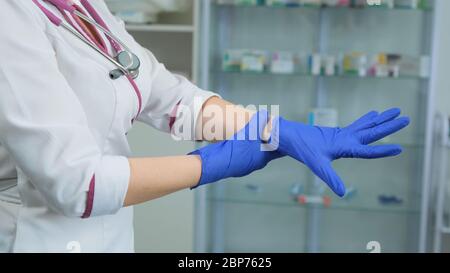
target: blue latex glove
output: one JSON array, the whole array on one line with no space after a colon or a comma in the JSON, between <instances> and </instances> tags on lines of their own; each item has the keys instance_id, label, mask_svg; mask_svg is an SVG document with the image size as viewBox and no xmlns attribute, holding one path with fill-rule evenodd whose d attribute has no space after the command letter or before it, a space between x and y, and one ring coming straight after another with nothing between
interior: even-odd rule
<instances>
[{"instance_id":1,"label":"blue latex glove","mask_svg":"<svg viewBox=\"0 0 450 273\"><path fill-rule=\"evenodd\" d=\"M335 192L339 196L344 196L346 191L344 184L331 165L332 161L342 158L357 158L372 159L399 155L403 149L398 145L386 145L368 146L368 145L396 132L409 125L409 118L405 117L398 118L400 114L400 109L395 108L380 114L376 112L370 112L346 128L333 128L310 126L280 118L274 118L272 136L270 142L270 146L277 147L277 151L283 155L287 155L305 164Z\"/></svg>"},{"instance_id":2,"label":"blue latex glove","mask_svg":"<svg viewBox=\"0 0 450 273\"><path fill-rule=\"evenodd\" d=\"M202 162L202 171L201 178L197 187L203 185L215 182L226 178L246 176L255 171L262 169L272 160L281 157L281 154L274 152L263 151L262 147L263 143L261 137L268 121L268 111L260 111L252 117L251 121L246 126L246 127L232 137L231 139L206 146L189 154L192 155L199 155Z\"/></svg>"}]
</instances>

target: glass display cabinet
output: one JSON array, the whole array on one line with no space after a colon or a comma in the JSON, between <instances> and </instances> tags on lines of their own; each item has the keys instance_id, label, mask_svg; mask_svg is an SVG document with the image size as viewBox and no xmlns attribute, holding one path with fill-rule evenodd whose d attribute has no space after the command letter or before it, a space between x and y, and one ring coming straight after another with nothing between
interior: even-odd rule
<instances>
[{"instance_id":1,"label":"glass display cabinet","mask_svg":"<svg viewBox=\"0 0 450 273\"><path fill-rule=\"evenodd\" d=\"M286 118L310 124L344 126L371 110L382 110L392 107L400 107L404 114L411 117L412 123L407 129L382 141L386 143L398 143L404 147L404 152L400 157L377 160L340 160L333 165L347 185L348 193L344 198L338 198L302 164L288 158L273 162L265 169L244 178L227 181L199 189L196 200L196 250L219 252L369 252L373 243L384 252L416 252L425 250L424 241L426 236L428 181L430 170L431 137L429 131L433 117L433 61L436 57L433 50L435 13L440 1L347 1L203 0L201 9L200 50L208 53L200 61L200 83L204 88L218 92L226 99L244 105L279 105L280 114Z\"/></svg>"}]
</instances>

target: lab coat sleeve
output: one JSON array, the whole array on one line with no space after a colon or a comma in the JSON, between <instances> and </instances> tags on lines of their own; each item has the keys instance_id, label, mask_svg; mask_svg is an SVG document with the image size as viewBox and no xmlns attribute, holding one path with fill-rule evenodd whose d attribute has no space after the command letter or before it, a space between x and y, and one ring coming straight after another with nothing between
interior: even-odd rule
<instances>
[{"instance_id":1,"label":"lab coat sleeve","mask_svg":"<svg viewBox=\"0 0 450 273\"><path fill-rule=\"evenodd\" d=\"M10 154L19 168L28 178L36 189L46 200L50 208L69 217L85 217L112 214L116 213L123 205L129 181L130 172L127 158L116 156L103 156L89 128L85 113L76 95L59 71L52 44L47 37L45 22L33 8L31 1L4 1L0 10L0 141ZM87 197L90 189L91 195Z\"/></svg>"},{"instance_id":2,"label":"lab coat sleeve","mask_svg":"<svg viewBox=\"0 0 450 273\"><path fill-rule=\"evenodd\" d=\"M198 118L200 112L204 103L210 98L216 96L220 97L218 94L200 89L184 77L179 75L173 74L167 70L163 64L159 63L150 51L144 49L148 57L151 64L151 75L152 81L151 90L151 94L140 115L138 120L146 123L162 131L170 133L177 138L187 140L192 140L196 139L195 134Z\"/></svg>"}]
</instances>

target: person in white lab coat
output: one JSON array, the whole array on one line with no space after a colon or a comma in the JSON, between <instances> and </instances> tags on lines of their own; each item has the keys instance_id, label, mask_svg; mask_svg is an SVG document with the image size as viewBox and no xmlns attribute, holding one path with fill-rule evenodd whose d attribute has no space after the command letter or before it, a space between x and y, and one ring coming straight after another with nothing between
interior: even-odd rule
<instances>
[{"instance_id":1,"label":"person in white lab coat","mask_svg":"<svg viewBox=\"0 0 450 273\"><path fill-rule=\"evenodd\" d=\"M333 152L314 150L315 144L311 142L326 136L321 128L320 137L314 137L299 144L292 138L279 135L281 148L271 154L255 151L249 152L250 142L237 143L227 140L252 120L255 114L225 101L214 93L200 89L183 77L172 74L147 50L141 47L126 31L123 24L110 13L103 1L74 0L67 2L85 13L95 10L108 27L142 61L138 76L134 81L128 76L113 80L108 76L115 66L67 30L53 24L34 2L38 3L65 20L77 21L55 7L42 0L4 0L0 5L0 252L68 252L76 243L82 252L133 252L133 205L148 201L176 191L214 182L229 177L240 177L262 168L271 160L288 155L306 164L341 196L344 190L339 178L314 158L323 158L321 152L329 154L328 162L343 157L358 157L371 158L366 150L364 155L351 153L343 140L336 137L342 131L332 130L333 136L319 148L332 144ZM134 121L143 122L160 130L173 133L173 123L187 124L192 136L202 140L222 141L220 145L213 144L186 156L151 158L131 158L127 135ZM395 110L382 114L372 112L360 119L352 128L369 128L391 122L397 122L394 127L370 139L375 140L397 131L406 126L409 120L397 118L399 111ZM85 23L78 21L77 29L107 52L114 52L114 42L108 43L108 36ZM280 124L293 136L311 135L320 128L285 122ZM207 116L203 113L209 106L232 109L237 113L236 119L245 121L240 125L224 115ZM209 135L200 128L211 120L225 132L222 137ZM395 155L401 151L398 146L389 146L382 152L372 151L379 157ZM177 115L180 108L188 109L193 115ZM316 156L300 151L299 145L309 148ZM353 131L345 131L346 140L353 136ZM228 159L223 162L213 162L217 159ZM289 151L299 150L297 154ZM253 161L258 164L246 164Z\"/></svg>"}]
</instances>

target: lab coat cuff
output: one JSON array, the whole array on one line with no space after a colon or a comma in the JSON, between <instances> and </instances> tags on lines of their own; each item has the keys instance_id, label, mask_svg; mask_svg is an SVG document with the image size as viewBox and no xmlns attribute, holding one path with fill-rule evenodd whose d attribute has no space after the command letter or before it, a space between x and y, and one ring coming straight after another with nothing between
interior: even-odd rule
<instances>
[{"instance_id":1,"label":"lab coat cuff","mask_svg":"<svg viewBox=\"0 0 450 273\"><path fill-rule=\"evenodd\" d=\"M123 207L126 194L128 190L130 175L130 168L128 159L126 157L116 156L105 156L102 160L95 174L95 191L93 199L93 205L91 215L91 217L106 215L112 215L118 212Z\"/></svg>"}]
</instances>

